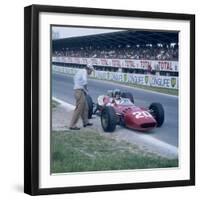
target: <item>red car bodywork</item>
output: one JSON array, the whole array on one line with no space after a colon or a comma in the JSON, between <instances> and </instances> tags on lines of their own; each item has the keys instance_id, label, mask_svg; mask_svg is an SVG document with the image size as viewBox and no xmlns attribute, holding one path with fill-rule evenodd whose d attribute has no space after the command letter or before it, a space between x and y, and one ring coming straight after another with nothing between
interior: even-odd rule
<instances>
[{"instance_id":1,"label":"red car bodywork","mask_svg":"<svg viewBox=\"0 0 200 200\"><path fill-rule=\"evenodd\" d=\"M156 127L157 125L157 123L155 119L150 112L148 108L139 107L134 105L130 100L125 98L121 98L121 102L120 100L118 101L108 96L104 96L103 100L104 104L104 106L112 106L114 109L116 113L123 121L125 126L131 129L135 129L141 131L148 131Z\"/></svg>"}]
</instances>

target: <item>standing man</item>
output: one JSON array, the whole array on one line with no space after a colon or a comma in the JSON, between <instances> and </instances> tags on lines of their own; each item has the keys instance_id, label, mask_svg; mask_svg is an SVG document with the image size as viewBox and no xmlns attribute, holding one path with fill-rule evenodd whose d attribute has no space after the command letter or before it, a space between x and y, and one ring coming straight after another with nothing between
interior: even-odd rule
<instances>
[{"instance_id":1,"label":"standing man","mask_svg":"<svg viewBox=\"0 0 200 200\"><path fill-rule=\"evenodd\" d=\"M88 84L87 80L87 76L91 74L94 69L92 65L88 65L83 69L81 69L75 74L74 79L74 94L76 101L76 106L71 120L69 128L72 130L80 130L80 128L76 126L77 123L80 117L82 118L83 123L83 127L90 126L94 125L88 121L88 104L86 98L87 92L88 94L87 84Z\"/></svg>"}]
</instances>

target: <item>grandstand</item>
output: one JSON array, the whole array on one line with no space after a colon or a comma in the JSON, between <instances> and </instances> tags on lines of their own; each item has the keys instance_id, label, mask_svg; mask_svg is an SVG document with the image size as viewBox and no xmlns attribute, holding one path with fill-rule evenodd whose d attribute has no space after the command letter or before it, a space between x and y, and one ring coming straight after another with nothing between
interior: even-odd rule
<instances>
[{"instance_id":1,"label":"grandstand","mask_svg":"<svg viewBox=\"0 0 200 200\"><path fill-rule=\"evenodd\" d=\"M178 76L178 32L166 32L134 30L122 30L115 32L98 34L86 36L82 36L59 39L52 39L52 64L74 68L83 68L88 62L92 64L97 71L104 71L119 72L141 74L147 74L169 76Z\"/></svg>"}]
</instances>

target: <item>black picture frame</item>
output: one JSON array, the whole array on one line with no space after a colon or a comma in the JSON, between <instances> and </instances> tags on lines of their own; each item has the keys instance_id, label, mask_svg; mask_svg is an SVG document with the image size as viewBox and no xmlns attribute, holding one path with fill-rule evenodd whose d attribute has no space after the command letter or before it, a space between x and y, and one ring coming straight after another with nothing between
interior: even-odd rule
<instances>
[{"instance_id":1,"label":"black picture frame","mask_svg":"<svg viewBox=\"0 0 200 200\"><path fill-rule=\"evenodd\" d=\"M24 8L24 14L24 192L31 195L39 195L54 194L67 193L90 192L131 189L154 188L165 187L195 185L195 15L187 14L182 14L139 11L102 9L77 7L48 6L46 5L32 5ZM39 89L40 85L39 78L39 15L41 12L56 13L65 13L86 14L95 15L131 17L150 18L157 19L184 20L189 21L190 25L190 178L187 180L168 181L156 182L134 183L129 183L87 186L73 187L39 188L39 111L40 107L39 102Z\"/></svg>"}]
</instances>

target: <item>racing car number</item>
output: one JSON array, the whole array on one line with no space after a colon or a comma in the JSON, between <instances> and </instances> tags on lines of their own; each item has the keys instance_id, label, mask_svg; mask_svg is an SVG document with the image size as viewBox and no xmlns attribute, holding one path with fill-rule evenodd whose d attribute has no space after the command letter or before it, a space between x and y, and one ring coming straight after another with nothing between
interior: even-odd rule
<instances>
[{"instance_id":1,"label":"racing car number","mask_svg":"<svg viewBox=\"0 0 200 200\"><path fill-rule=\"evenodd\" d=\"M138 111L131 113L137 118L135 119L146 118L152 118L152 116L149 112L145 111Z\"/></svg>"}]
</instances>

